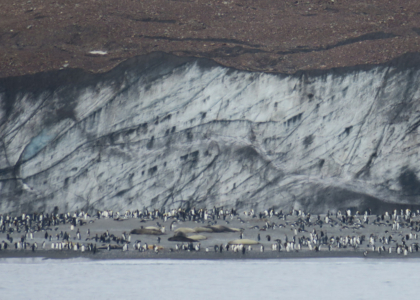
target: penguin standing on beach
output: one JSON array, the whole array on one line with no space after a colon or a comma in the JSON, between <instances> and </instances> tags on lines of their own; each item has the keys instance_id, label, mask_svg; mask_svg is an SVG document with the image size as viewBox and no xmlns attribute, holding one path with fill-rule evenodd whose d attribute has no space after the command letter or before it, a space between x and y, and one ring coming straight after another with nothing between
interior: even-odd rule
<instances>
[{"instance_id":1,"label":"penguin standing on beach","mask_svg":"<svg viewBox=\"0 0 420 300\"><path fill-rule=\"evenodd\" d=\"M140 250L141 252L141 240L137 240L134 245L136 250Z\"/></svg>"},{"instance_id":2,"label":"penguin standing on beach","mask_svg":"<svg viewBox=\"0 0 420 300\"><path fill-rule=\"evenodd\" d=\"M171 222L170 226L170 230L173 231L175 226L174 227L174 223L176 223L175 219L174 221Z\"/></svg>"}]
</instances>

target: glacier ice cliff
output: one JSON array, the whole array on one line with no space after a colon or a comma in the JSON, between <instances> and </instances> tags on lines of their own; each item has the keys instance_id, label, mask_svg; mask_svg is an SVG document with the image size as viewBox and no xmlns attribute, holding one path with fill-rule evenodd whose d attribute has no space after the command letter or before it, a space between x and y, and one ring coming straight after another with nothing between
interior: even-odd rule
<instances>
[{"instance_id":1,"label":"glacier ice cliff","mask_svg":"<svg viewBox=\"0 0 420 300\"><path fill-rule=\"evenodd\" d=\"M210 60L178 57L158 52L126 61L106 74L87 74L80 70L67 70L17 77L0 79L0 212L51 211L57 206L61 210L126 209L225 206L240 209L273 207L280 209L302 208L314 213L347 208L363 211L368 208L378 212L403 207L419 208L420 182L420 136L420 58L416 55L407 55L387 64L302 72L290 75L245 72L220 66Z\"/></svg>"}]
</instances>

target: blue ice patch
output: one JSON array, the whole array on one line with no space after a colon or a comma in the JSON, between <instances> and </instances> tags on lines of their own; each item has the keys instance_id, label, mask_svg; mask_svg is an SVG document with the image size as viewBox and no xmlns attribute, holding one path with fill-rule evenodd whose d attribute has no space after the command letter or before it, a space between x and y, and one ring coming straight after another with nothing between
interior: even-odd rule
<instances>
[{"instance_id":1,"label":"blue ice patch","mask_svg":"<svg viewBox=\"0 0 420 300\"><path fill-rule=\"evenodd\" d=\"M34 156L46 146L49 142L55 138L55 135L48 134L46 129L44 129L38 136L34 137L31 141L26 147L23 154L23 159L26 160L31 158Z\"/></svg>"}]
</instances>

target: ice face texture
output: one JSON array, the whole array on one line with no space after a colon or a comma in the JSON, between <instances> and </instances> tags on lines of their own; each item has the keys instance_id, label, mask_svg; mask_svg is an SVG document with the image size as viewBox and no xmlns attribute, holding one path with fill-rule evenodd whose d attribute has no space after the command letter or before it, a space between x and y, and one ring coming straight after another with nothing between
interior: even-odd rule
<instances>
[{"instance_id":1,"label":"ice face texture","mask_svg":"<svg viewBox=\"0 0 420 300\"><path fill-rule=\"evenodd\" d=\"M79 70L68 70L0 80L0 211L52 211L55 205L64 210L87 209L108 209L121 210L148 207L208 207L219 206L262 209L274 206L279 209L301 208L314 213L346 208L370 209L383 212L404 205L417 205L420 192L418 142L420 119L419 67L399 62L380 65L305 72L289 75L245 72L222 67L209 60L176 57L160 53L130 59L106 74L87 74Z\"/></svg>"}]
</instances>

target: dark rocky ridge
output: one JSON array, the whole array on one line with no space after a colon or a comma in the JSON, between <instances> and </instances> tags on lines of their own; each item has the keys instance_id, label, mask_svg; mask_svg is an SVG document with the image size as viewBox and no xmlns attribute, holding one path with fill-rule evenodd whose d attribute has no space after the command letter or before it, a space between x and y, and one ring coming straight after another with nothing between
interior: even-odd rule
<instances>
[{"instance_id":1,"label":"dark rocky ridge","mask_svg":"<svg viewBox=\"0 0 420 300\"><path fill-rule=\"evenodd\" d=\"M420 106L418 86L420 70L420 57L416 54L408 54L382 65L369 65L321 70L300 71L292 75L255 73L225 68L210 60L172 56L162 53L153 54L132 58L107 73L93 74L73 69L0 79L0 211L51 211L56 205L62 210L110 208L114 210L144 207L232 206L238 209L275 207L284 209L301 208L315 213L351 207L364 211L367 207L379 212L404 207L419 208L420 167L418 157L418 142Z\"/></svg>"}]
</instances>

